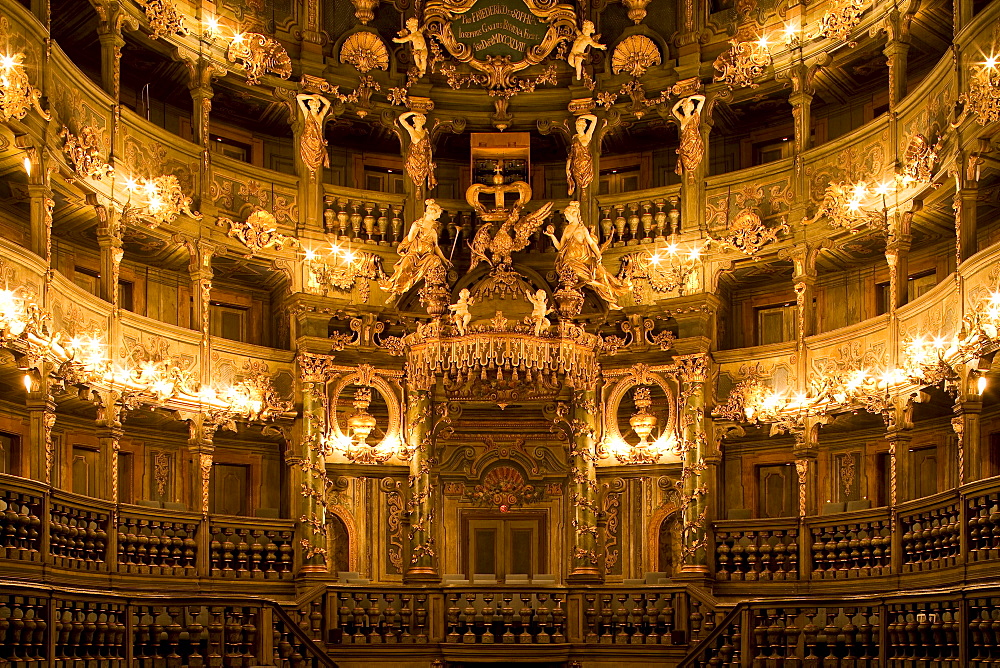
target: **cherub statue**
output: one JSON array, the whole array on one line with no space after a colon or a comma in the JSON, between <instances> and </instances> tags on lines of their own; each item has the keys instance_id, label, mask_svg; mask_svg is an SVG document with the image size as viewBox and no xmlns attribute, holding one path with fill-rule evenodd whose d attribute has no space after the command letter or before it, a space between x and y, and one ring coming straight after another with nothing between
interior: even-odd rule
<instances>
[{"instance_id":1,"label":"cherub statue","mask_svg":"<svg viewBox=\"0 0 1000 668\"><path fill-rule=\"evenodd\" d=\"M598 42L600 35L594 35L595 27L594 23L590 20L585 20L581 28L577 33L567 58L567 62L575 71L575 78L578 80L583 80L583 64L586 57L586 52L588 48L592 48L605 50L607 46Z\"/></svg>"},{"instance_id":2,"label":"cherub statue","mask_svg":"<svg viewBox=\"0 0 1000 668\"><path fill-rule=\"evenodd\" d=\"M470 292L466 287L459 291L459 300L447 308L453 312L454 324L460 336L465 336L472 317L468 307L473 303Z\"/></svg>"},{"instance_id":3,"label":"cherub statue","mask_svg":"<svg viewBox=\"0 0 1000 668\"><path fill-rule=\"evenodd\" d=\"M675 170L678 175L686 175L691 178L704 156L704 146L701 130L701 112L706 100L704 95L696 94L681 99L672 107L671 112L678 121L680 128L680 147L676 150L679 157Z\"/></svg>"},{"instance_id":4,"label":"cherub statue","mask_svg":"<svg viewBox=\"0 0 1000 668\"><path fill-rule=\"evenodd\" d=\"M450 261L446 258L438 245L439 228L437 224L443 209L432 199L426 199L424 215L412 223L405 239L396 247L400 257L394 266L392 275L380 281L380 288L396 296L402 295L419 281L426 278L431 271L438 268L443 269L451 265Z\"/></svg>"},{"instance_id":5,"label":"cherub statue","mask_svg":"<svg viewBox=\"0 0 1000 668\"><path fill-rule=\"evenodd\" d=\"M406 172L418 190L423 190L425 183L428 190L433 189L437 184L434 172L436 165L433 161L430 137L430 133L425 127L427 118L423 113L408 111L400 115L398 119L399 123L407 132L410 138L410 144L407 151L404 165Z\"/></svg>"},{"instance_id":6,"label":"cherub statue","mask_svg":"<svg viewBox=\"0 0 1000 668\"><path fill-rule=\"evenodd\" d=\"M547 295L544 289L539 289L533 295L529 289L525 291L526 298L532 305L533 309L529 318L534 325L534 336L540 336L552 325L546 316L553 311L547 306Z\"/></svg>"},{"instance_id":7,"label":"cherub statue","mask_svg":"<svg viewBox=\"0 0 1000 668\"><path fill-rule=\"evenodd\" d=\"M398 37L392 39L393 41L400 44L409 43L414 63L418 73L418 78L423 77L426 73L428 58L428 48L427 43L416 17L409 17L406 22L406 27L398 32Z\"/></svg>"},{"instance_id":8,"label":"cherub statue","mask_svg":"<svg viewBox=\"0 0 1000 668\"><path fill-rule=\"evenodd\" d=\"M551 238L557 252L555 267L557 274L561 277L565 276L574 278L578 285L586 285L592 289L613 309L620 309L618 299L629 291L625 283L609 273L602 264L602 255L605 249L599 245L582 221L579 201L571 201L563 212L566 222L561 238L556 238L553 225L548 226L544 233Z\"/></svg>"},{"instance_id":9,"label":"cherub statue","mask_svg":"<svg viewBox=\"0 0 1000 668\"><path fill-rule=\"evenodd\" d=\"M568 187L568 194L573 195L577 190L581 191L578 196L583 196L583 190L592 183L594 175L594 163L589 147L596 129L598 120L594 114L583 114L576 118L575 125L576 133L572 138L567 158L566 170Z\"/></svg>"}]
</instances>

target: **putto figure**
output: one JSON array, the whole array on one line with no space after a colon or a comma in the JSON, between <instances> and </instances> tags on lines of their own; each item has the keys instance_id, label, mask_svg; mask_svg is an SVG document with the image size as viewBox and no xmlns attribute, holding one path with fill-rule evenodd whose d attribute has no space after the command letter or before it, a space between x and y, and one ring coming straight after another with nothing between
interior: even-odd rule
<instances>
[{"instance_id":1,"label":"putto figure","mask_svg":"<svg viewBox=\"0 0 1000 668\"><path fill-rule=\"evenodd\" d=\"M399 123L408 132L410 143L407 152L404 166L408 176L420 192L424 191L425 184L427 190L433 189L437 184L434 172L437 165L433 162L430 135L425 126L427 119L424 114L408 110L399 116Z\"/></svg>"},{"instance_id":2,"label":"putto figure","mask_svg":"<svg viewBox=\"0 0 1000 668\"><path fill-rule=\"evenodd\" d=\"M426 73L428 58L428 48L426 40L419 26L419 21L415 16L407 19L406 24L404 29L398 32L398 37L393 38L393 42L402 44L409 43L414 64L418 74L418 78L423 77Z\"/></svg>"},{"instance_id":3,"label":"putto figure","mask_svg":"<svg viewBox=\"0 0 1000 668\"><path fill-rule=\"evenodd\" d=\"M532 313L528 318L534 326L534 336L540 336L552 325L546 316L553 311L547 305L547 295L544 289L539 289L534 294L529 290L525 291L526 298L532 305Z\"/></svg>"},{"instance_id":4,"label":"putto figure","mask_svg":"<svg viewBox=\"0 0 1000 668\"><path fill-rule=\"evenodd\" d=\"M400 257L393 267L392 276L380 281L380 287L385 291L396 296L402 295L420 281L426 278L433 270L446 268L451 264L441 250L438 244L439 229L438 222L442 212L441 207L432 199L426 199L424 215L412 223L405 239L398 245L397 250Z\"/></svg>"},{"instance_id":5,"label":"putto figure","mask_svg":"<svg viewBox=\"0 0 1000 668\"><path fill-rule=\"evenodd\" d=\"M584 114L577 117L575 124L576 133L572 138L567 159L566 169L568 188L568 192L571 196L578 190L581 197L584 189L592 183L594 175L594 167L593 158L590 151L590 144L597 126L598 118L592 114Z\"/></svg>"},{"instance_id":6,"label":"putto figure","mask_svg":"<svg viewBox=\"0 0 1000 668\"><path fill-rule=\"evenodd\" d=\"M602 264L602 254L605 249L599 245L582 221L579 201L571 201L563 212L566 222L561 238L557 239L551 225L547 227L545 234L550 237L557 251L555 266L557 274L565 281L565 277L572 277L577 283L567 287L576 288L586 285L595 291L608 305L612 309L620 309L619 298L628 292L628 285L609 273Z\"/></svg>"},{"instance_id":7,"label":"putto figure","mask_svg":"<svg viewBox=\"0 0 1000 668\"><path fill-rule=\"evenodd\" d=\"M606 45L602 44L597 41L601 35L594 35L595 27L594 23L590 20L584 20L582 27L577 33L567 58L567 62L575 70L575 78L578 80L583 80L583 64L586 58L588 48L593 48L602 50L606 50Z\"/></svg>"},{"instance_id":8,"label":"putto figure","mask_svg":"<svg viewBox=\"0 0 1000 668\"><path fill-rule=\"evenodd\" d=\"M459 293L459 300L447 308L453 313L454 324L460 336L465 336L467 332L468 326L472 318L469 308L473 302L469 289L463 288Z\"/></svg>"}]
</instances>

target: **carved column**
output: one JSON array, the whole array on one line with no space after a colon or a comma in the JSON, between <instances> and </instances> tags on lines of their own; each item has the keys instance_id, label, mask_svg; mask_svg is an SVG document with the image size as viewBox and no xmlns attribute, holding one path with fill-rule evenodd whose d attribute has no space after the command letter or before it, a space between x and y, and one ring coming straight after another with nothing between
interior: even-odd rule
<instances>
[{"instance_id":1,"label":"carved column","mask_svg":"<svg viewBox=\"0 0 1000 668\"><path fill-rule=\"evenodd\" d=\"M211 177L210 124L210 115L214 91L212 85L213 77L225 74L225 69L204 59L200 59L197 63L189 69L189 90L193 104L192 122L193 139L201 148L201 158L199 167L198 206L201 213L210 213L210 206Z\"/></svg>"},{"instance_id":2,"label":"carved column","mask_svg":"<svg viewBox=\"0 0 1000 668\"><path fill-rule=\"evenodd\" d=\"M680 191L681 211L680 228L686 232L704 229L705 222L704 201L705 181L709 174L710 131L713 125L710 109L710 103L706 102L702 111L700 128L702 137L703 154L695 169L683 175Z\"/></svg>"},{"instance_id":3,"label":"carved column","mask_svg":"<svg viewBox=\"0 0 1000 668\"><path fill-rule=\"evenodd\" d=\"M407 447L412 453L409 463L408 481L410 492L408 505L410 557L404 576L404 582L437 582L441 579L437 569L437 557L432 527L434 521L433 490L431 471L433 460L434 441L431 426L433 418L432 396L430 390L412 388L408 391L406 421Z\"/></svg>"},{"instance_id":4,"label":"carved column","mask_svg":"<svg viewBox=\"0 0 1000 668\"><path fill-rule=\"evenodd\" d=\"M887 29L889 33L889 39L883 52L887 60L889 71L889 106L890 112L895 111L898 104L906 94L907 58L909 47L909 33L907 20L899 17L897 12L893 11L893 16L887 19Z\"/></svg>"},{"instance_id":5,"label":"carved column","mask_svg":"<svg viewBox=\"0 0 1000 668\"><path fill-rule=\"evenodd\" d=\"M26 457L25 461L27 477L48 484L54 484L54 473L55 451L52 430L56 421L56 404L51 391L51 381L49 375L49 363L43 362L38 370L29 370L28 375L32 380L31 390L27 394L26 404L29 422L28 440L30 447L25 450Z\"/></svg>"},{"instance_id":6,"label":"carved column","mask_svg":"<svg viewBox=\"0 0 1000 668\"><path fill-rule=\"evenodd\" d=\"M958 480L959 485L981 479L985 476L989 453L983 449L980 419L983 406L982 397L975 386L976 379L967 373L968 378L963 379L964 388L954 405L953 410L952 426L957 438Z\"/></svg>"},{"instance_id":7,"label":"carved column","mask_svg":"<svg viewBox=\"0 0 1000 668\"><path fill-rule=\"evenodd\" d=\"M572 517L570 524L574 540L571 546L571 568L567 580L572 583L603 583L602 552L599 540L596 469L595 465L599 408L597 402L597 392L595 388L575 391L573 399L569 433L571 438L570 463L571 486L570 509Z\"/></svg>"},{"instance_id":8,"label":"carved column","mask_svg":"<svg viewBox=\"0 0 1000 668\"><path fill-rule=\"evenodd\" d=\"M54 167L47 151L36 151L37 156L30 176L28 188L30 212L30 235L31 251L43 259L51 270L51 242L54 200L51 185L51 172Z\"/></svg>"},{"instance_id":9,"label":"carved column","mask_svg":"<svg viewBox=\"0 0 1000 668\"><path fill-rule=\"evenodd\" d=\"M892 311L906 304L907 300L908 256L911 246L912 237L910 233L911 214L896 215L891 223L885 254L889 270L890 285L889 310Z\"/></svg>"},{"instance_id":10,"label":"carved column","mask_svg":"<svg viewBox=\"0 0 1000 668\"><path fill-rule=\"evenodd\" d=\"M292 128L295 145L299 149L295 154L295 166L299 181L300 222L313 229L322 228L323 200L323 168L329 164L324 130L331 106L329 101L322 95L330 89L326 81L316 77L304 76L300 93L288 100L292 113Z\"/></svg>"},{"instance_id":11,"label":"carved column","mask_svg":"<svg viewBox=\"0 0 1000 668\"><path fill-rule=\"evenodd\" d=\"M201 332L199 349L200 367L200 379L207 384L211 376L211 356L210 311L212 283L214 275L212 264L212 258L217 249L214 245L201 239L184 241L190 255L189 270L192 297L194 306L190 328Z\"/></svg>"},{"instance_id":12,"label":"carved column","mask_svg":"<svg viewBox=\"0 0 1000 668\"><path fill-rule=\"evenodd\" d=\"M122 19L120 6L116 3L108 2L102 4L97 8L101 19L98 28L98 34L101 51L101 81L103 89L112 96L116 108L120 100L121 50L125 43L123 38L121 25Z\"/></svg>"},{"instance_id":13,"label":"carved column","mask_svg":"<svg viewBox=\"0 0 1000 668\"><path fill-rule=\"evenodd\" d=\"M299 466L290 470L293 493L292 515L298 520L296 542L300 549L299 572L305 575L321 575L328 572L326 525L326 493L328 480L326 474L327 447L324 438L327 432L329 403L327 385L334 371L332 356L301 353L296 358L302 398L302 417L298 419L297 438L293 440L289 462Z\"/></svg>"},{"instance_id":14,"label":"carved column","mask_svg":"<svg viewBox=\"0 0 1000 668\"><path fill-rule=\"evenodd\" d=\"M708 573L707 530L707 500L708 484L706 472L708 465L705 460L708 446L705 419L705 391L710 362L709 356L703 353L676 357L679 392L678 409L682 455L682 467L679 485L681 494L680 506L682 522L682 561L681 573L690 576L700 576Z\"/></svg>"},{"instance_id":15,"label":"carved column","mask_svg":"<svg viewBox=\"0 0 1000 668\"><path fill-rule=\"evenodd\" d=\"M209 512L209 492L214 453L214 432L217 426L212 423L202 414L197 414L189 419L189 436L187 444L190 455L190 505L194 511L200 512L206 517Z\"/></svg>"},{"instance_id":16,"label":"carved column","mask_svg":"<svg viewBox=\"0 0 1000 668\"><path fill-rule=\"evenodd\" d=\"M113 305L116 311L119 306L119 286L120 266L123 256L123 243L121 234L120 219L118 212L99 205L95 207L98 216L97 237L100 255L100 273L99 296Z\"/></svg>"},{"instance_id":17,"label":"carved column","mask_svg":"<svg viewBox=\"0 0 1000 668\"><path fill-rule=\"evenodd\" d=\"M982 158L976 153L970 153L966 156L961 152L957 152L956 159L960 166L955 170L956 191L953 197L953 209L955 214L956 236L956 260L959 264L976 253L978 248L977 232L978 224L978 206L979 196L978 183Z\"/></svg>"},{"instance_id":18,"label":"carved column","mask_svg":"<svg viewBox=\"0 0 1000 668\"><path fill-rule=\"evenodd\" d=\"M97 428L96 433L99 440L100 455L107 473L107 494L101 494L116 504L120 503L120 486L118 460L120 449L120 442L124 432L121 421L122 408L114 392L104 392L101 397L96 423ZM113 513L117 515L117 508L113 508Z\"/></svg>"}]
</instances>

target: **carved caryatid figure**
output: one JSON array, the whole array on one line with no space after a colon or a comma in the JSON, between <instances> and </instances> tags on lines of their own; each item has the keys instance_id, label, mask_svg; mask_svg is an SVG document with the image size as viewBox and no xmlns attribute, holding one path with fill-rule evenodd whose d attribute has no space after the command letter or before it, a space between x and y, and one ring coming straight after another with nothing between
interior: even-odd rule
<instances>
[{"instance_id":1,"label":"carved caryatid figure","mask_svg":"<svg viewBox=\"0 0 1000 668\"><path fill-rule=\"evenodd\" d=\"M425 210L423 216L412 223L406 237L397 247L400 258L394 265L391 277L381 280L380 285L382 289L396 296L401 295L427 276L434 269L447 267L451 264L443 254L438 244L439 229L438 222L442 212L441 207L431 198L425 201Z\"/></svg>"},{"instance_id":2,"label":"carved caryatid figure","mask_svg":"<svg viewBox=\"0 0 1000 668\"><path fill-rule=\"evenodd\" d=\"M410 138L410 144L406 154L405 167L407 174L418 190L422 192L426 184L427 190L433 189L437 184L434 172L436 166L432 158L432 152L429 132L425 127L427 118L423 113L408 111L399 116L399 123L407 132Z\"/></svg>"},{"instance_id":3,"label":"carved caryatid figure","mask_svg":"<svg viewBox=\"0 0 1000 668\"><path fill-rule=\"evenodd\" d=\"M590 149L590 145L597 125L597 117L592 114L584 114L577 117L575 124L576 133L572 138L566 165L568 192L572 196L578 189L581 197L584 189L592 183L594 176L594 164Z\"/></svg>"},{"instance_id":4,"label":"carved caryatid figure","mask_svg":"<svg viewBox=\"0 0 1000 668\"><path fill-rule=\"evenodd\" d=\"M671 111L680 124L680 146L677 151L679 157L675 170L677 174L692 178L704 155L704 146L701 129L701 112L706 99L704 95L696 94L681 99L674 105Z\"/></svg>"},{"instance_id":5,"label":"carved caryatid figure","mask_svg":"<svg viewBox=\"0 0 1000 668\"><path fill-rule=\"evenodd\" d=\"M423 77L426 73L428 58L428 45L416 17L412 17L406 20L406 27L398 33L398 37L392 39L396 43L409 43L414 64L418 74L418 78Z\"/></svg>"},{"instance_id":6,"label":"carved caryatid figure","mask_svg":"<svg viewBox=\"0 0 1000 668\"><path fill-rule=\"evenodd\" d=\"M321 95L299 94L296 99L303 116L303 129L300 140L300 155L303 162L312 174L329 165L329 158L327 148L327 142L323 134L323 123L331 105L330 101Z\"/></svg>"},{"instance_id":7,"label":"carved caryatid figure","mask_svg":"<svg viewBox=\"0 0 1000 668\"><path fill-rule=\"evenodd\" d=\"M594 35L595 27L594 23L589 20L585 20L582 25L582 29L578 30L573 43L567 56L567 61L574 70L576 80L583 80L583 64L586 58L588 48L592 48L604 50L607 46L598 42L600 35Z\"/></svg>"},{"instance_id":8,"label":"carved caryatid figure","mask_svg":"<svg viewBox=\"0 0 1000 668\"><path fill-rule=\"evenodd\" d=\"M550 225L544 233L551 238L558 252L555 263L556 272L561 277L574 277L578 285L568 287L590 286L612 309L619 309L618 298L628 292L628 286L622 281L607 272L602 263L603 248L599 245L582 221L579 201L571 201L564 211L566 223L560 239L555 238L554 228Z\"/></svg>"}]
</instances>

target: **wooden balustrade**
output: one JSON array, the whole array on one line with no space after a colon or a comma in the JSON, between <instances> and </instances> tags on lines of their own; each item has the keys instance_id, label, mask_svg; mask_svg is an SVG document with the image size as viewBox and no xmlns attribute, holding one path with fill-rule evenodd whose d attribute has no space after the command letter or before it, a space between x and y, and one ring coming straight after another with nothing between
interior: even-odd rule
<instances>
[{"instance_id":1,"label":"wooden balustrade","mask_svg":"<svg viewBox=\"0 0 1000 668\"><path fill-rule=\"evenodd\" d=\"M972 494L967 497L967 525L969 534L967 562L971 563L994 560L1000 558L1000 492L994 491Z\"/></svg>"},{"instance_id":2,"label":"wooden balustrade","mask_svg":"<svg viewBox=\"0 0 1000 668\"><path fill-rule=\"evenodd\" d=\"M196 536L200 518L194 514L184 519L179 512L166 517L158 517L130 510L122 510L118 517L117 538L117 568L120 573L147 575L191 576L196 574L197 541Z\"/></svg>"},{"instance_id":3,"label":"wooden balustrade","mask_svg":"<svg viewBox=\"0 0 1000 668\"><path fill-rule=\"evenodd\" d=\"M61 493L52 495L48 524L50 557L55 567L87 571L104 571L107 567L107 554L110 518L110 510L107 505L92 499L72 498Z\"/></svg>"},{"instance_id":4,"label":"wooden balustrade","mask_svg":"<svg viewBox=\"0 0 1000 668\"><path fill-rule=\"evenodd\" d=\"M335 194L331 191L326 197L326 207L324 211L324 232L337 236L340 241L388 246L393 246L401 240L404 234L403 201L402 196L383 195L373 192L359 191L345 192Z\"/></svg>"},{"instance_id":5,"label":"wooden balustrade","mask_svg":"<svg viewBox=\"0 0 1000 668\"><path fill-rule=\"evenodd\" d=\"M695 601L695 610L689 618L694 624L689 626L679 622L684 610L681 593L636 590L638 591L589 591L584 594L584 642L599 644L657 644L680 645L686 642L684 629L696 625L699 633L704 625L699 602Z\"/></svg>"},{"instance_id":6,"label":"wooden balustrade","mask_svg":"<svg viewBox=\"0 0 1000 668\"><path fill-rule=\"evenodd\" d=\"M211 540L209 547L209 572L212 577L247 579L291 579L293 574L293 530L285 523L265 522L258 520L245 520L213 518L210 524Z\"/></svg>"},{"instance_id":7,"label":"wooden balustrade","mask_svg":"<svg viewBox=\"0 0 1000 668\"><path fill-rule=\"evenodd\" d=\"M960 503L954 494L944 502L938 500L923 503L917 510L901 510L899 519L901 539L901 567L903 573L918 572L949 567L957 564L960 556Z\"/></svg>"},{"instance_id":8,"label":"wooden balustrade","mask_svg":"<svg viewBox=\"0 0 1000 668\"><path fill-rule=\"evenodd\" d=\"M886 631L887 637L886 666L904 667L920 665L959 666L961 637L965 635L960 622L961 601L932 601L927 603L898 603L888 605Z\"/></svg>"},{"instance_id":9,"label":"wooden balustrade","mask_svg":"<svg viewBox=\"0 0 1000 668\"><path fill-rule=\"evenodd\" d=\"M428 609L428 593L419 591L403 592L353 589L349 591L336 591L337 624L331 635L334 644L408 644L429 642Z\"/></svg>"},{"instance_id":10,"label":"wooden balustrade","mask_svg":"<svg viewBox=\"0 0 1000 668\"><path fill-rule=\"evenodd\" d=\"M891 521L885 509L876 511L876 516L858 518L857 514L845 515L838 519L821 517L809 521L809 531L812 538L811 554L812 558L811 578L816 579L834 579L888 575L891 567Z\"/></svg>"},{"instance_id":11,"label":"wooden balustrade","mask_svg":"<svg viewBox=\"0 0 1000 668\"><path fill-rule=\"evenodd\" d=\"M527 590L505 589L457 590L446 592L446 627L448 631L444 642L472 644L478 643L487 644L558 644L566 642L566 593L561 591Z\"/></svg>"},{"instance_id":12,"label":"wooden balustrade","mask_svg":"<svg viewBox=\"0 0 1000 668\"><path fill-rule=\"evenodd\" d=\"M761 527L739 528L740 524L732 521L716 524L715 543L716 579L724 581L775 581L794 580L799 578L799 528L792 522L783 519L762 523L753 521Z\"/></svg>"},{"instance_id":13,"label":"wooden balustrade","mask_svg":"<svg viewBox=\"0 0 1000 668\"><path fill-rule=\"evenodd\" d=\"M40 561L41 556L43 525L42 521L43 509L43 493L17 489L3 488L0 492L0 558L27 561Z\"/></svg>"},{"instance_id":14,"label":"wooden balustrade","mask_svg":"<svg viewBox=\"0 0 1000 668\"><path fill-rule=\"evenodd\" d=\"M644 193L636 192L627 197L618 196L613 203L610 198L601 198L598 232L602 243L613 238L613 246L630 246L642 244L651 244L681 232L679 201L677 194L647 197L643 197Z\"/></svg>"}]
</instances>

